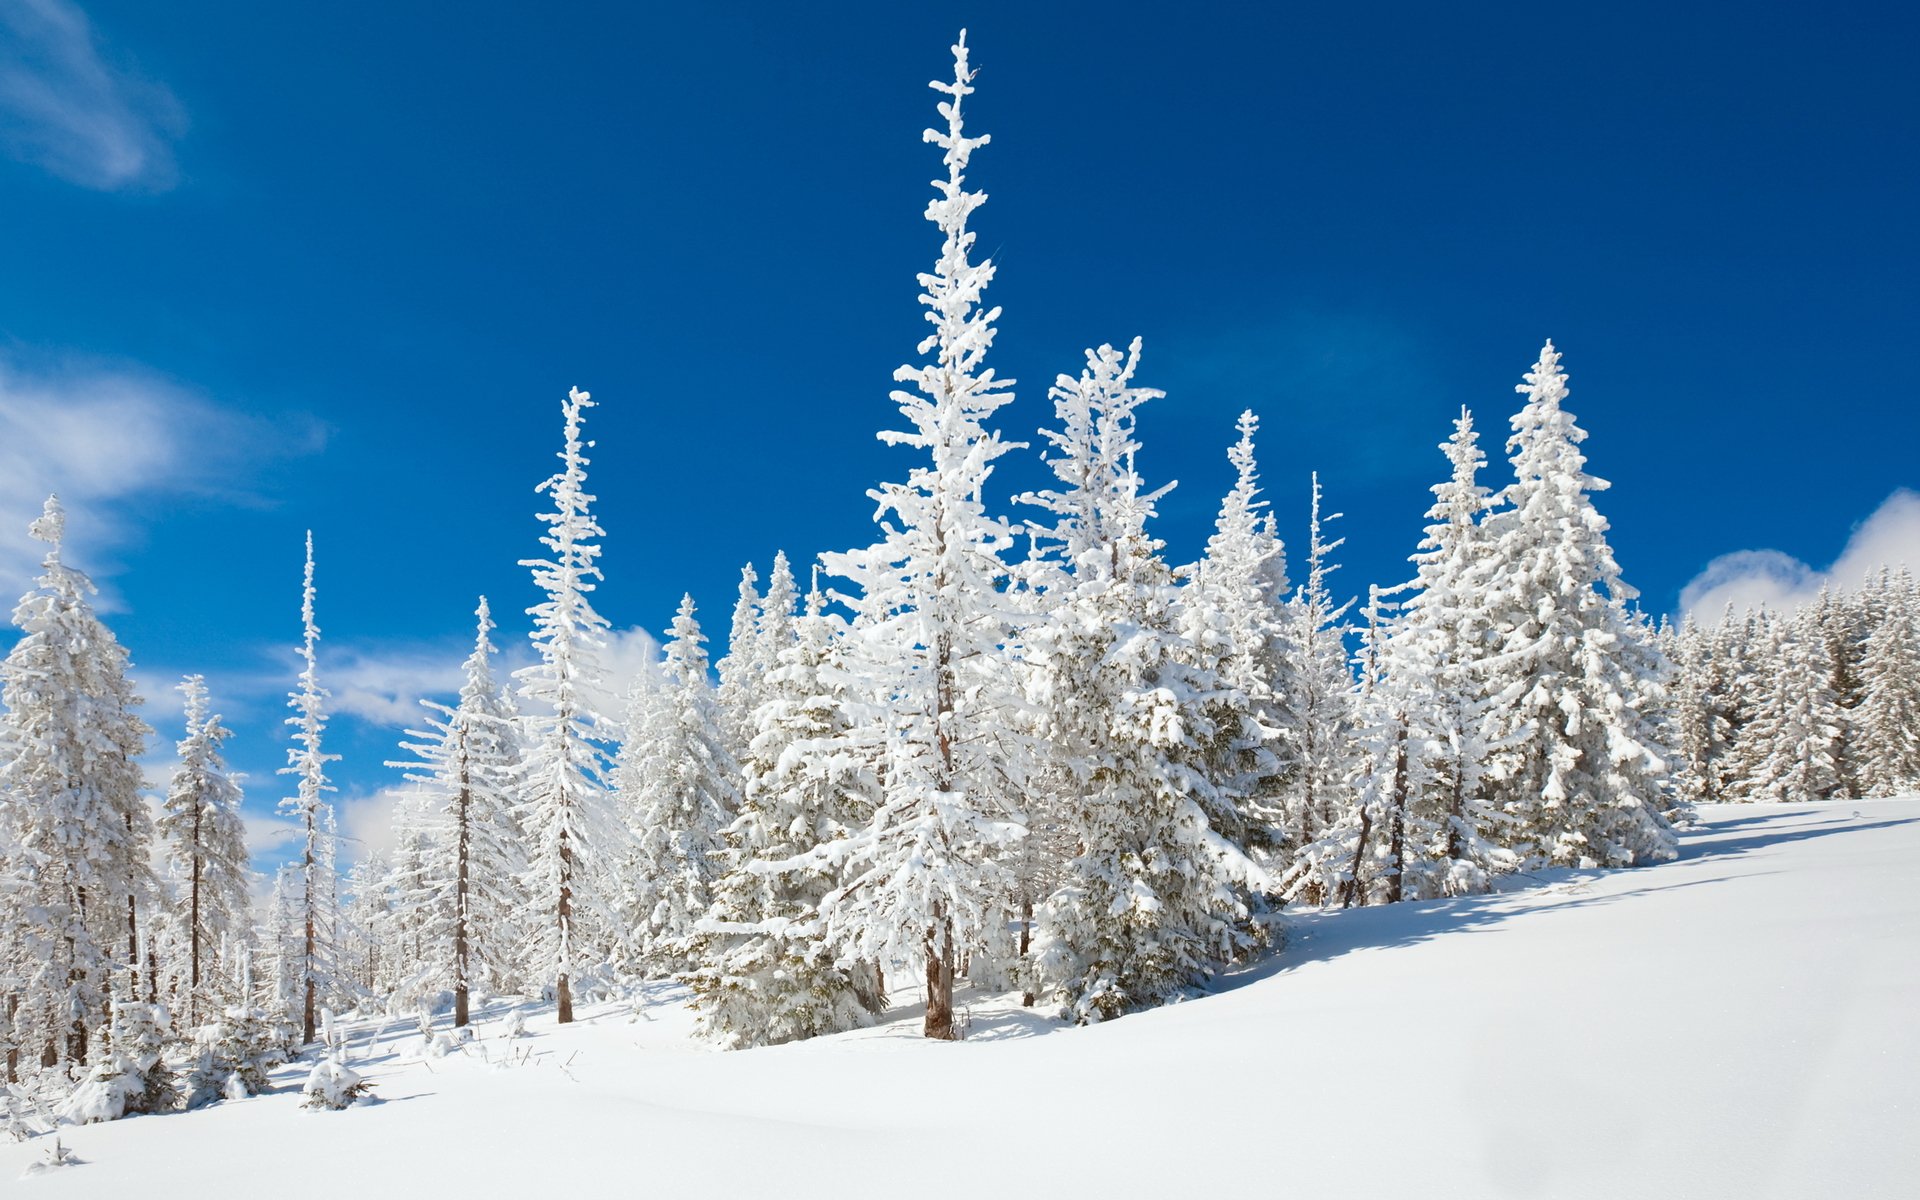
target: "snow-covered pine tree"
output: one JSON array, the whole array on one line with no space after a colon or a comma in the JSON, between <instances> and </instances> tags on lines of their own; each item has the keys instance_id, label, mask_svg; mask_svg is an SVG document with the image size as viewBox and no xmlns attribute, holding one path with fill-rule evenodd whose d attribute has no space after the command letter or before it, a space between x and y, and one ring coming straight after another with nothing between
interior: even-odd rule
<instances>
[{"instance_id":1,"label":"snow-covered pine tree","mask_svg":"<svg viewBox=\"0 0 1920 1200\"><path fill-rule=\"evenodd\" d=\"M391 966L393 951L390 929L392 914L389 887L394 865L386 852L373 848L359 857L347 874L345 888L348 899L342 911L336 956L338 973L353 983L355 989L367 995L392 997L396 989ZM250 996L245 1003L254 1003Z\"/></svg>"},{"instance_id":2,"label":"snow-covered pine tree","mask_svg":"<svg viewBox=\"0 0 1920 1200\"><path fill-rule=\"evenodd\" d=\"M323 751L326 691L318 684L317 649L320 632L315 620L314 554L312 533L308 530L302 595L303 642L300 653L304 664L298 687L289 694L289 705L297 714L285 720L295 730L286 765L278 773L297 777L296 795L281 800L279 810L299 821L303 841L299 878L300 959L297 983L303 1043L314 1041L318 1004L322 991L332 986L331 939L336 918L337 885L331 874L334 865L331 808L324 795L334 790L325 773L325 764L340 757Z\"/></svg>"},{"instance_id":3,"label":"snow-covered pine tree","mask_svg":"<svg viewBox=\"0 0 1920 1200\"><path fill-rule=\"evenodd\" d=\"M1059 569L1046 582L1047 616L1027 625L1024 637L1030 698L1038 724L1036 743L1052 767L1040 776L1062 790L1043 802L1063 823L1073 852L1040 912L1036 945L1040 983L1081 1021L1097 1021L1172 999L1255 945L1261 933L1243 896L1267 881L1238 842L1215 828L1213 810L1238 818L1231 795L1220 794L1204 769L1217 711L1239 712L1238 706L1220 703L1216 676L1191 664L1191 649L1178 632L1174 578L1145 527L1168 486L1149 492L1135 469L1137 406L1164 393L1133 385L1141 347L1137 338L1124 356L1109 345L1089 352L1080 378L1061 376L1050 393L1061 428L1043 431L1056 450L1047 460L1063 486L1021 498L1054 514L1044 536L1059 552Z\"/></svg>"},{"instance_id":4,"label":"snow-covered pine tree","mask_svg":"<svg viewBox=\"0 0 1920 1200\"><path fill-rule=\"evenodd\" d=\"M691 941L690 956L699 966L685 978L695 992L694 1006L701 1034L729 1047L768 1045L832 1033L866 1024L882 1005L872 964L839 965L821 937L819 903L835 887L836 873L813 850L846 839L868 823L876 806L877 784L865 758L844 742L851 725L845 706L844 622L825 611L825 600L816 583L794 628L796 639L765 679L767 698L757 712L758 727L743 765L744 790L739 815L725 832L724 871L713 887L714 901Z\"/></svg>"},{"instance_id":5,"label":"snow-covered pine tree","mask_svg":"<svg viewBox=\"0 0 1920 1200\"><path fill-rule=\"evenodd\" d=\"M1448 480L1435 486L1425 535L1412 559L1417 571L1402 608L1398 631L1409 643L1392 647L1388 666L1428 676L1425 722L1428 787L1414 799L1415 820L1436 831L1437 841L1414 844L1406 885L1409 899L1485 891L1492 876L1515 866L1514 856L1502 847L1509 839L1504 815L1487 796L1482 775L1488 752L1482 737L1482 709L1490 619L1479 582L1487 551L1481 521L1490 506L1488 490L1477 482L1484 459L1470 412L1463 406L1451 436L1441 447L1452 469Z\"/></svg>"},{"instance_id":6,"label":"snow-covered pine tree","mask_svg":"<svg viewBox=\"0 0 1920 1200\"><path fill-rule=\"evenodd\" d=\"M1661 742L1661 721L1641 707L1661 697L1661 663L1644 627L1626 607L1636 594L1624 581L1605 536L1608 527L1589 497L1609 484L1586 473L1581 444L1588 435L1561 405L1568 392L1558 352L1549 341L1518 391L1528 399L1513 419L1508 448L1515 475L1484 524L1489 546L1483 585L1489 600L1493 654L1485 735L1493 753L1487 778L1516 825L1517 849L1527 861L1562 865L1623 866L1671 859L1676 852L1673 832L1661 814L1669 805L1669 751Z\"/></svg>"},{"instance_id":7,"label":"snow-covered pine tree","mask_svg":"<svg viewBox=\"0 0 1920 1200\"><path fill-rule=\"evenodd\" d=\"M48 545L41 575L13 612L21 636L0 667L0 845L6 845L15 893L9 900L8 954L14 968L9 1066L17 1073L23 1065L17 1058L37 1054L41 1067L70 1071L87 1061L91 1034L105 1023L115 970L138 971L137 906L154 891L149 862L151 817L140 791L139 759L150 731L134 712L140 702L127 678L128 656L87 601L94 589L87 575L63 562L64 513L56 497L50 497L29 532Z\"/></svg>"},{"instance_id":8,"label":"snow-covered pine tree","mask_svg":"<svg viewBox=\"0 0 1920 1200\"><path fill-rule=\"evenodd\" d=\"M1418 626L1403 626L1396 606L1384 600L1382 590L1373 586L1362 612L1358 699L1352 717L1357 756L1355 802L1331 821L1316 840L1301 849L1292 892L1338 900L1342 907L1375 902L1392 903L1407 898L1406 875L1418 848L1444 839L1429 813L1416 812L1418 800L1431 784L1429 728L1433 722L1432 663L1425 656L1433 648L1418 636Z\"/></svg>"},{"instance_id":9,"label":"snow-covered pine tree","mask_svg":"<svg viewBox=\"0 0 1920 1200\"><path fill-rule=\"evenodd\" d=\"M1290 840L1297 849L1311 845L1354 807L1353 781L1360 761L1355 732L1355 684L1345 639L1352 626L1347 619L1353 601L1335 604L1326 579L1336 568L1329 557L1345 540L1324 541L1323 524L1341 515L1321 516L1322 493L1317 473L1312 474L1306 578L1285 605L1288 690L1279 697L1279 715L1288 772L1284 780L1284 805ZM1294 880L1289 893L1317 900L1327 899L1311 887L1303 894Z\"/></svg>"},{"instance_id":10,"label":"snow-covered pine tree","mask_svg":"<svg viewBox=\"0 0 1920 1200\"><path fill-rule=\"evenodd\" d=\"M618 780L620 801L631 827L636 878L625 881L640 899L634 911L640 925L632 934L642 963L654 973L667 974L688 966L687 939L712 902L711 886L719 870L722 834L739 808L738 783L740 768L727 748L708 671L704 641L691 595L683 597L664 647L661 682L640 692L636 725L622 754Z\"/></svg>"},{"instance_id":11,"label":"snow-covered pine tree","mask_svg":"<svg viewBox=\"0 0 1920 1200\"><path fill-rule=\"evenodd\" d=\"M1828 684L1840 716L1840 737L1835 747L1835 766L1843 792L1850 797L1864 794L1864 760L1872 749L1862 743L1856 713L1864 699L1865 681L1863 668L1870 623L1869 609L1880 610L1880 605L1870 603L1865 592L1835 592L1824 584L1814 603L1814 620L1825 643L1832 671Z\"/></svg>"},{"instance_id":12,"label":"snow-covered pine tree","mask_svg":"<svg viewBox=\"0 0 1920 1200\"><path fill-rule=\"evenodd\" d=\"M184 1012L188 1029L197 1026L203 1017L217 1011L223 987L210 996L217 951L223 940L243 933L249 910L250 872L241 810L242 792L226 767L222 749L230 733L211 710L204 676L188 675L178 687L184 697L185 737L176 745L179 764L171 777L157 829L178 878L182 949L186 957Z\"/></svg>"},{"instance_id":13,"label":"snow-covered pine tree","mask_svg":"<svg viewBox=\"0 0 1920 1200\"><path fill-rule=\"evenodd\" d=\"M1179 594L1180 627L1194 665L1217 676L1216 730L1208 745L1205 772L1223 796L1232 797L1238 820L1228 821L1224 810L1211 814L1218 830L1267 859L1277 853L1287 837L1283 784L1285 776L1282 699L1292 688L1288 675L1285 554L1259 486L1254 440L1259 421L1250 409L1238 418L1239 440L1227 452L1237 480L1223 500L1203 559L1183 570L1189 581Z\"/></svg>"},{"instance_id":14,"label":"snow-covered pine tree","mask_svg":"<svg viewBox=\"0 0 1920 1200\"><path fill-rule=\"evenodd\" d=\"M847 868L843 884L822 901L827 933L846 961L924 957L927 990L926 1037L955 1037L952 997L957 961L962 950L1004 929L1005 854L1024 833L1015 804L1022 761L1015 696L1005 652L1015 619L1003 593L1010 572L1003 558L1014 540L1006 521L988 515L981 496L995 460L1013 447L984 424L1011 399L1010 383L983 365L1000 310L981 307L981 294L995 273L991 261L972 263L968 218L986 194L965 190L965 172L971 153L989 139L964 135L961 103L973 90L964 31L954 46L954 79L930 85L948 98L937 106L947 125L924 136L943 150L947 172L925 214L944 237L935 269L919 277L932 332L918 347L933 360L897 369L895 379L916 387L891 393L910 429L881 433L881 440L927 453L906 481L871 490L884 536L873 547L825 556L828 570L851 581L858 590L855 647L872 699L886 796L869 828L831 849Z\"/></svg>"},{"instance_id":15,"label":"snow-covered pine tree","mask_svg":"<svg viewBox=\"0 0 1920 1200\"><path fill-rule=\"evenodd\" d=\"M754 728L754 710L757 706L760 677L756 670L759 657L756 639L762 608L762 598L757 588L758 576L752 563L742 566L738 596L733 612L726 653L714 665L718 677L717 702L721 727L729 749L737 758L743 755Z\"/></svg>"},{"instance_id":16,"label":"snow-covered pine tree","mask_svg":"<svg viewBox=\"0 0 1920 1200\"><path fill-rule=\"evenodd\" d=\"M1779 646L1773 630L1774 620L1769 612L1751 610L1736 616L1730 603L1715 634L1714 655L1725 664L1729 741L1722 797L1727 801L1748 802L1761 799L1758 789L1772 747L1762 720L1768 696L1773 692L1780 667Z\"/></svg>"},{"instance_id":17,"label":"snow-covered pine tree","mask_svg":"<svg viewBox=\"0 0 1920 1200\"><path fill-rule=\"evenodd\" d=\"M1768 748L1752 780L1756 795L1772 801L1793 802L1827 800L1846 795L1839 769L1839 750L1844 738L1844 719L1831 687L1833 668L1817 608L1808 607L1772 624L1773 659L1778 666L1754 722L1756 736Z\"/></svg>"},{"instance_id":18,"label":"snow-covered pine tree","mask_svg":"<svg viewBox=\"0 0 1920 1200\"><path fill-rule=\"evenodd\" d=\"M607 829L603 718L594 711L585 689L601 676L597 658L610 626L589 601L602 574L596 563L602 549L594 539L605 535L589 509L595 498L584 490L588 464L581 435L584 409L593 405L589 394L574 387L563 404L564 438L561 469L535 489L549 495L554 509L537 517L548 527L541 540L551 557L522 561L547 598L528 610L535 623L530 637L539 661L515 673L524 710L525 768L520 820L530 843L525 889L529 905L542 915L531 927L522 957L530 978L552 990L560 1024L573 1021L572 975L577 948L591 943L579 927L602 911L604 902L593 893L593 831Z\"/></svg>"},{"instance_id":19,"label":"snow-covered pine tree","mask_svg":"<svg viewBox=\"0 0 1920 1200\"><path fill-rule=\"evenodd\" d=\"M1893 796L1920 790L1920 596L1913 577L1904 567L1881 591L1879 609L1866 643L1859 671L1863 686L1860 703L1853 713L1861 755L1862 779L1867 796Z\"/></svg>"},{"instance_id":20,"label":"snow-covered pine tree","mask_svg":"<svg viewBox=\"0 0 1920 1200\"><path fill-rule=\"evenodd\" d=\"M511 810L519 751L514 708L492 672L491 616L484 596L475 611L478 624L474 648L463 666L463 683L456 708L425 700L427 731L410 731L402 747L416 757L393 765L405 771L430 822L420 848L424 858L412 902L423 914L425 985L453 993L455 1028L469 1023L471 993L477 984L496 984L509 975L523 899L517 881L525 866L520 849L520 830ZM402 849L414 850L409 838Z\"/></svg>"},{"instance_id":21,"label":"snow-covered pine tree","mask_svg":"<svg viewBox=\"0 0 1920 1200\"><path fill-rule=\"evenodd\" d=\"M1689 612L1674 640L1673 658L1675 670L1672 690L1678 752L1676 786L1687 803L1719 803L1727 798L1733 735L1732 704L1734 691L1717 631L1704 630Z\"/></svg>"}]
</instances>

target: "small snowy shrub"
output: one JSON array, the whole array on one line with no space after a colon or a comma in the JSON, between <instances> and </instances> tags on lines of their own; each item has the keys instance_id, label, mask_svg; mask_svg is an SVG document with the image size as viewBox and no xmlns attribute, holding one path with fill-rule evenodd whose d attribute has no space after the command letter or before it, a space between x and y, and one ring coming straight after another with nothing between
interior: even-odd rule
<instances>
[{"instance_id":1,"label":"small snowy shrub","mask_svg":"<svg viewBox=\"0 0 1920 1200\"><path fill-rule=\"evenodd\" d=\"M303 1088L305 1099L303 1107L322 1110L343 1110L369 1093L372 1085L336 1059L326 1058L314 1067Z\"/></svg>"},{"instance_id":2,"label":"small snowy shrub","mask_svg":"<svg viewBox=\"0 0 1920 1200\"><path fill-rule=\"evenodd\" d=\"M115 1002L106 1049L93 1068L58 1111L62 1120L77 1124L117 1120L123 1116L170 1111L179 1105L180 1095L163 1053L166 1022L165 1009L161 1006L127 1002Z\"/></svg>"},{"instance_id":3,"label":"small snowy shrub","mask_svg":"<svg viewBox=\"0 0 1920 1200\"><path fill-rule=\"evenodd\" d=\"M202 1028L198 1034L197 1061L187 1077L187 1104L189 1108L220 1099L238 1099L265 1091L270 1070L288 1061L281 1030L263 1009L241 1006L228 1009L219 1020Z\"/></svg>"}]
</instances>

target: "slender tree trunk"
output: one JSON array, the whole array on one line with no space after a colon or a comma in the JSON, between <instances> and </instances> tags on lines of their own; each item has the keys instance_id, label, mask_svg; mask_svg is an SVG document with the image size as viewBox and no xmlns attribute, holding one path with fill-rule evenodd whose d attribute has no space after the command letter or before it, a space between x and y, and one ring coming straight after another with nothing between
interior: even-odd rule
<instances>
[{"instance_id":1,"label":"slender tree trunk","mask_svg":"<svg viewBox=\"0 0 1920 1200\"><path fill-rule=\"evenodd\" d=\"M7 999L7 1050L5 1058L6 1080L8 1084L19 1083L19 1048L14 1034L20 1002L19 993L10 993Z\"/></svg>"},{"instance_id":2,"label":"slender tree trunk","mask_svg":"<svg viewBox=\"0 0 1920 1200\"><path fill-rule=\"evenodd\" d=\"M306 815L307 827L307 840L303 863L303 888L304 928L303 959L303 1042L310 1043L314 1041L316 1029L316 995L315 978L316 932L314 884L314 863L315 815L310 809Z\"/></svg>"},{"instance_id":3,"label":"slender tree trunk","mask_svg":"<svg viewBox=\"0 0 1920 1200\"><path fill-rule=\"evenodd\" d=\"M561 962L555 985L558 1024L564 1024L573 1022L573 1008L568 975L570 940L572 854L570 844L563 833L559 853L561 884L558 898L557 915Z\"/></svg>"},{"instance_id":4,"label":"slender tree trunk","mask_svg":"<svg viewBox=\"0 0 1920 1200\"><path fill-rule=\"evenodd\" d=\"M201 807L196 799L192 829L192 845L194 849L190 879L189 914L190 970L188 1004L188 1027L197 1027L201 982L201 885L203 870L201 850Z\"/></svg>"},{"instance_id":5,"label":"slender tree trunk","mask_svg":"<svg viewBox=\"0 0 1920 1200\"><path fill-rule=\"evenodd\" d=\"M954 969L955 960L951 921L944 913L944 904L936 908L938 923L929 930L926 940L926 1009L923 1031L924 1037L937 1040L955 1040L953 1001Z\"/></svg>"},{"instance_id":6,"label":"slender tree trunk","mask_svg":"<svg viewBox=\"0 0 1920 1200\"><path fill-rule=\"evenodd\" d=\"M75 1003L68 1038L69 1062L84 1064L88 1056L89 1031L84 1010L80 1004ZM75 995L84 984L86 976L77 958L77 938L69 936L66 940L69 963L69 976L70 996L75 1000L79 999ZM75 888L79 926L84 929L86 917L86 891L84 887Z\"/></svg>"},{"instance_id":7,"label":"slender tree trunk","mask_svg":"<svg viewBox=\"0 0 1920 1200\"><path fill-rule=\"evenodd\" d=\"M1341 908L1350 908L1358 895L1364 906L1364 897L1360 892L1360 871L1371 833L1372 817L1371 806L1363 804L1361 810L1361 820L1358 840L1348 879L1342 887Z\"/></svg>"},{"instance_id":8,"label":"slender tree trunk","mask_svg":"<svg viewBox=\"0 0 1920 1200\"><path fill-rule=\"evenodd\" d=\"M1022 921L1019 945L1019 956L1024 965L1030 949L1033 914L1033 899L1030 891L1023 893L1021 913ZM1023 990L1022 1007L1032 1007L1036 1001L1035 993L1030 990Z\"/></svg>"},{"instance_id":9,"label":"slender tree trunk","mask_svg":"<svg viewBox=\"0 0 1920 1200\"><path fill-rule=\"evenodd\" d=\"M471 794L470 766L465 744L465 731L463 727L460 744L460 788L457 801L456 847L455 946L454 1027L465 1027L469 1021L469 929L470 798Z\"/></svg>"},{"instance_id":10,"label":"slender tree trunk","mask_svg":"<svg viewBox=\"0 0 1920 1200\"><path fill-rule=\"evenodd\" d=\"M1408 779L1407 729L1405 714L1400 714L1396 736L1394 804L1389 836L1389 853L1393 871L1387 888L1387 903L1396 903L1402 900L1404 893L1403 883L1405 866L1404 854L1405 812L1408 795Z\"/></svg>"}]
</instances>

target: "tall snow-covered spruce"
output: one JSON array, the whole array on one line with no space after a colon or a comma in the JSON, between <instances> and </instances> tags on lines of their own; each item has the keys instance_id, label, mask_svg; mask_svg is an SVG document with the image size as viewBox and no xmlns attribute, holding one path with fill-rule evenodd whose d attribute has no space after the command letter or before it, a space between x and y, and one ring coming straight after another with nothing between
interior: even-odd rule
<instances>
[{"instance_id":1,"label":"tall snow-covered spruce","mask_svg":"<svg viewBox=\"0 0 1920 1200\"><path fill-rule=\"evenodd\" d=\"M179 764L172 775L157 828L182 892L180 922L187 945L186 1024L191 1029L220 1007L209 994L210 973L222 942L242 935L248 915L250 873L240 806L243 794L224 763L223 747L230 733L211 710L204 677L190 674L181 684L186 720L185 736L177 745Z\"/></svg>"},{"instance_id":2,"label":"tall snow-covered spruce","mask_svg":"<svg viewBox=\"0 0 1920 1200\"><path fill-rule=\"evenodd\" d=\"M825 600L816 584L799 619L786 618L797 636L762 683L767 697L756 711L756 729L743 764L744 789L739 815L725 832L724 869L714 887L714 902L693 940L692 956L699 966L688 975L701 1032L721 1044L738 1047L772 1044L842 1031L864 1024L882 1007L878 974L871 963L838 964L819 934L819 903L835 886L837 871L813 850L846 839L869 822L875 807L875 774L857 745L850 749L844 623L825 609Z\"/></svg>"},{"instance_id":3,"label":"tall snow-covered spruce","mask_svg":"<svg viewBox=\"0 0 1920 1200\"><path fill-rule=\"evenodd\" d=\"M942 148L947 172L925 214L943 235L936 268L919 276L932 333L918 346L932 361L899 367L894 378L915 388L891 393L910 428L881 433L882 441L926 452L905 483L888 483L870 491L884 536L869 548L823 556L826 567L858 588L852 650L870 693L868 728L876 737L885 797L868 828L823 850L845 864L844 883L822 901L826 933L846 961L923 957L927 999L924 1034L937 1040L956 1037L952 993L959 956L1004 929L1005 852L1025 834L1015 802L1020 790L1017 699L1006 654L1015 618L1005 591L1012 530L985 509L981 495L997 459L1014 447L985 424L1011 398L1010 383L983 365L1000 310L982 308L981 293L995 274L991 260L973 263L969 216L986 198L964 187L969 157L989 139L964 135L962 101L974 91L964 31L954 46L954 78L933 82L946 128L926 130L925 139Z\"/></svg>"},{"instance_id":4,"label":"tall snow-covered spruce","mask_svg":"<svg viewBox=\"0 0 1920 1200\"><path fill-rule=\"evenodd\" d=\"M712 900L711 886L720 869L721 834L739 810L738 765L730 751L708 671L708 660L691 596L685 596L676 614L665 648L661 681L636 689L618 773L619 799L630 827L632 876L620 882L634 901L624 906L634 927L626 931L642 964L662 975L687 967L687 940Z\"/></svg>"},{"instance_id":5,"label":"tall snow-covered spruce","mask_svg":"<svg viewBox=\"0 0 1920 1200\"><path fill-rule=\"evenodd\" d=\"M1171 999L1255 944L1259 935L1240 890L1267 882L1236 841L1216 830L1213 812L1237 818L1231 793L1223 793L1204 769L1217 718L1238 708L1223 702L1216 674L1193 665L1178 631L1173 575L1145 527L1166 487L1148 492L1135 468L1135 409L1160 392L1132 385L1141 345L1137 339L1124 356L1109 345L1090 352L1080 378L1062 376L1051 391L1061 428L1044 432L1057 451L1047 460L1064 487L1024 497L1056 518L1043 535L1057 553L1054 570L1040 574L1048 611L1026 629L1027 678L1048 769L1040 777L1058 793L1039 798L1064 828L1071 853L1039 915L1037 980L1083 1022L1104 1019Z\"/></svg>"},{"instance_id":6,"label":"tall snow-covered spruce","mask_svg":"<svg viewBox=\"0 0 1920 1200\"><path fill-rule=\"evenodd\" d=\"M1507 444L1515 476L1483 524L1488 550L1481 583L1487 598L1492 667L1482 734L1492 751L1487 784L1517 825L1515 849L1534 864L1625 866L1673 858L1675 838L1662 814L1669 806L1671 752L1663 743L1665 722L1647 705L1664 703L1664 664L1646 628L1627 607L1637 593L1625 583L1605 536L1608 526L1589 498L1610 485L1586 473L1581 444L1588 435L1561 405L1568 393L1559 353L1549 341L1518 391L1526 397Z\"/></svg>"},{"instance_id":7,"label":"tall snow-covered spruce","mask_svg":"<svg viewBox=\"0 0 1920 1200\"><path fill-rule=\"evenodd\" d=\"M57 498L50 496L29 533L47 545L41 574L13 612L21 636L0 667L0 848L6 859L0 894L0 967L8 978L0 1029L9 1080L18 1080L28 1062L71 1074L88 1061L94 1033L106 1022L117 971L138 971L138 907L154 893L148 861L151 826L137 763L150 730L134 711L140 702L127 677L128 655L91 608L92 581L63 560L65 514Z\"/></svg>"},{"instance_id":8,"label":"tall snow-covered spruce","mask_svg":"<svg viewBox=\"0 0 1920 1200\"><path fill-rule=\"evenodd\" d=\"M320 686L317 661L320 628L316 625L313 538L308 531L302 595L303 640L300 652L304 663L297 688L289 693L289 705L296 713L285 722L295 729L287 763L278 773L297 777L296 794L282 799L278 808L299 823L303 845L299 873L299 956L295 983L301 1015L302 1041L313 1042L316 1032L319 995L331 979L331 950L336 914L331 906L337 895L337 882L332 876L335 860L331 806L324 797L333 790L325 772L325 764L340 757L323 751L327 692Z\"/></svg>"},{"instance_id":9,"label":"tall snow-covered spruce","mask_svg":"<svg viewBox=\"0 0 1920 1200\"><path fill-rule=\"evenodd\" d=\"M414 900L425 919L414 922L427 932L426 956L415 964L434 988L453 992L455 1027L468 1024L471 992L478 983L499 988L513 979L514 932L521 923L520 873L524 868L520 828L512 810L519 755L516 714L508 696L493 675L491 661L496 650L488 637L494 627L485 597L478 605L475 645L463 668L464 679L456 708L426 701L428 730L411 732L401 747L415 755L414 761L390 764L404 769L429 822ZM412 852L411 837L401 838L403 848Z\"/></svg>"},{"instance_id":10,"label":"tall snow-covered spruce","mask_svg":"<svg viewBox=\"0 0 1920 1200\"><path fill-rule=\"evenodd\" d=\"M541 539L550 557L522 560L547 598L527 611L535 619L530 638L539 661L516 672L527 734L523 803L519 815L530 845L525 890L538 915L529 932L524 961L534 982L551 989L560 1023L573 1020L573 975L583 924L601 918L604 905L591 889L597 873L589 869L596 832L608 830L604 718L594 710L587 690L600 676L598 656L610 627L588 598L603 576L596 562L604 533L590 511L595 498L584 490L588 464L581 435L584 410L593 405L590 394L574 387L563 404L562 469L536 488L551 499L552 511L537 515L547 528Z\"/></svg>"}]
</instances>

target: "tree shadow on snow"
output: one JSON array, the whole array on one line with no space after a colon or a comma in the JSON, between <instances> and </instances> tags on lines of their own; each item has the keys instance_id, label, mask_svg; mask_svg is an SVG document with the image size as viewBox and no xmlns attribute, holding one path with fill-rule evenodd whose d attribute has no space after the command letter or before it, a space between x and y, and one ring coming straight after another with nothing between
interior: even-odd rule
<instances>
[{"instance_id":1,"label":"tree shadow on snow","mask_svg":"<svg viewBox=\"0 0 1920 1200\"><path fill-rule=\"evenodd\" d=\"M1353 952L1409 946L1440 936L1485 928L1522 915L1601 906L1643 895L1725 883L1737 876L1725 875L1674 880L1661 869L1749 854L1768 847L1850 832L1886 829L1920 821L1913 817L1866 821L1856 813L1833 813L1809 828L1804 810L1737 818L1686 832L1676 862L1647 868L1611 870L1552 869L1506 877L1502 890L1482 895L1300 913L1289 917L1285 942L1274 955L1218 976L1204 994L1219 994L1286 973L1308 963L1334 959ZM1730 827L1753 828L1755 832L1723 837ZM1645 871L1643 886L1618 886ZM1742 871L1739 879L1771 873ZM1614 886L1596 891L1602 880ZM1788 826L1768 830L1770 823Z\"/></svg>"}]
</instances>

